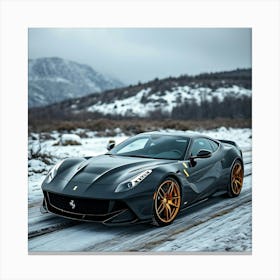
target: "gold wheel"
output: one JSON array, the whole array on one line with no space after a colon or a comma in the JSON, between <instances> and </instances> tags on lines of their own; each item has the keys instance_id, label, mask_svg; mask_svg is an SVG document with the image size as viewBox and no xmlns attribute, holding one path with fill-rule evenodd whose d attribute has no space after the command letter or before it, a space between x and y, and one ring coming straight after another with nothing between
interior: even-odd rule
<instances>
[{"instance_id":1,"label":"gold wheel","mask_svg":"<svg viewBox=\"0 0 280 280\"><path fill-rule=\"evenodd\" d=\"M240 162L238 161L237 161L234 166L232 170L231 179L231 190L233 194L234 195L236 196L240 194L242 188L243 182L243 168Z\"/></svg>"},{"instance_id":2,"label":"gold wheel","mask_svg":"<svg viewBox=\"0 0 280 280\"><path fill-rule=\"evenodd\" d=\"M166 179L158 188L155 197L155 212L157 220L162 225L171 223L176 217L179 211L180 207L181 199L180 192L180 188L178 184L175 180L170 179Z\"/></svg>"}]
</instances>

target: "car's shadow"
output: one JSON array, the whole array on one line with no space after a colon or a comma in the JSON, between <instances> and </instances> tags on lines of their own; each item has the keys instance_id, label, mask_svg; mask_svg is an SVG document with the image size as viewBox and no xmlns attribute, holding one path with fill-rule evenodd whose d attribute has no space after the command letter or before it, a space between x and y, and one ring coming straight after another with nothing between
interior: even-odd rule
<instances>
[{"instance_id":1,"label":"car's shadow","mask_svg":"<svg viewBox=\"0 0 280 280\"><path fill-rule=\"evenodd\" d=\"M151 223L145 222L141 223L140 221L140 223L121 225L105 225L101 223L88 223L86 224L90 224L90 226L86 228L91 231L93 231L98 230L99 232L103 231L108 233L109 232L113 232L117 231L120 232L124 232L127 234L131 233L131 234L143 232L149 230L158 229ZM195 214L197 212L201 211L201 210L219 203L224 200L229 199L224 196L224 195L220 195L218 196L214 196L207 199L203 200L200 202L190 206L182 210L181 210L176 219L175 222L180 222L180 220L184 219L189 215ZM80 224L85 224L87 223L85 222L80 222Z\"/></svg>"},{"instance_id":2,"label":"car's shadow","mask_svg":"<svg viewBox=\"0 0 280 280\"><path fill-rule=\"evenodd\" d=\"M60 224L64 223L66 225L65 228L74 226L78 226L80 230L88 232L97 233L107 233L132 234L136 234L143 233L147 231L158 231L165 228L160 228L156 227L150 222L144 222L131 224L119 225L104 225L103 223L89 222L85 222L70 220L50 214L48 214L44 219L49 225ZM219 195L217 196L213 196L200 202L181 210L174 222L175 225L184 223L188 216L192 216L191 219L195 220L194 214L204 209L208 208L212 206L228 199L225 195ZM62 230L64 226L58 229Z\"/></svg>"}]
</instances>

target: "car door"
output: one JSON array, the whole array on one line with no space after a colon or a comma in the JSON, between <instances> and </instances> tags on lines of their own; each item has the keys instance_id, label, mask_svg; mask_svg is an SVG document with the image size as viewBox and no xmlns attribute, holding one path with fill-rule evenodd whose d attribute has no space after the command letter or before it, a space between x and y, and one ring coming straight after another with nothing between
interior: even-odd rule
<instances>
[{"instance_id":1,"label":"car door","mask_svg":"<svg viewBox=\"0 0 280 280\"><path fill-rule=\"evenodd\" d=\"M221 155L218 151L220 147L217 143L211 140L206 138L201 137L199 138L195 138L192 143L187 156L188 175L188 180L190 184L194 191L198 194L197 199L200 199L206 197L215 192L218 188L217 182L221 175L222 169L221 161L222 159ZM206 150L212 153L209 158L197 158L192 160L191 157L196 156L202 150Z\"/></svg>"}]
</instances>

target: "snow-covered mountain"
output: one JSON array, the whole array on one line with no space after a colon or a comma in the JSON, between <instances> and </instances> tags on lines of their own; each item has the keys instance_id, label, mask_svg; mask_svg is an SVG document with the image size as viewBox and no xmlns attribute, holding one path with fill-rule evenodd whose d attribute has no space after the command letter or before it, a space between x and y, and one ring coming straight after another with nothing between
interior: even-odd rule
<instances>
[{"instance_id":1,"label":"snow-covered mountain","mask_svg":"<svg viewBox=\"0 0 280 280\"><path fill-rule=\"evenodd\" d=\"M75 98L87 95L91 93L101 92L105 90L121 87L124 85L120 81L103 75L97 72L89 66L60 58L56 57L47 58L29 59L28 64L29 69L28 76L28 101L29 107L35 107L42 106L62 101L63 100L71 98Z\"/></svg>"},{"instance_id":2,"label":"snow-covered mountain","mask_svg":"<svg viewBox=\"0 0 280 280\"><path fill-rule=\"evenodd\" d=\"M85 108L89 112L98 112L107 115L107 114L124 116L130 116L147 117L152 112L159 109L164 113L171 114L173 109L178 106L185 103L192 103L194 102L199 105L205 101L212 102L214 99L219 102L223 101L225 97L235 98L250 97L251 95L251 90L234 85L228 88L220 87L216 89L212 89L208 87L197 87L183 86L175 87L169 90L161 92L162 91L152 92L151 88L142 89L133 96L105 102L101 100ZM77 106L73 103L72 107L74 110Z\"/></svg>"},{"instance_id":3,"label":"snow-covered mountain","mask_svg":"<svg viewBox=\"0 0 280 280\"><path fill-rule=\"evenodd\" d=\"M155 79L149 82L126 87L108 90L100 94L93 94L86 96L68 100L37 110L29 110L30 117L36 119L40 118L44 120L46 117L60 120L67 119L87 119L101 117L117 117L124 118L129 117L152 118L162 119L167 117L174 119L195 119L234 118L251 118L251 69L236 70L224 72L203 74L195 76L189 76L171 77L164 79Z\"/></svg>"}]
</instances>

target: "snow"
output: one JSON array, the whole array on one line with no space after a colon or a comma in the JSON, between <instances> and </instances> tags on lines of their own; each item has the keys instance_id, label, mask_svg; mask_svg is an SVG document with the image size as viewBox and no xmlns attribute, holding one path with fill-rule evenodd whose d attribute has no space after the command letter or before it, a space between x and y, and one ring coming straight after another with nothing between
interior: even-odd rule
<instances>
[{"instance_id":1,"label":"snow","mask_svg":"<svg viewBox=\"0 0 280 280\"><path fill-rule=\"evenodd\" d=\"M220 128L209 130L203 130L191 131L187 130L186 132L191 133L197 133L202 134L206 136L208 136L214 139L227 140L233 141L237 143L240 148L245 149L251 149L252 141L252 130L249 128L244 128L240 129L236 128L232 128L220 127ZM168 130L159 130L162 132L166 131L169 132L178 132L178 130L170 129L166 129ZM183 132L185 131L180 131Z\"/></svg>"},{"instance_id":2,"label":"snow","mask_svg":"<svg viewBox=\"0 0 280 280\"><path fill-rule=\"evenodd\" d=\"M67 243L71 242L71 251L76 251L80 249L78 248L85 247L89 247L92 243L92 237L95 236L94 241L100 243L105 241L110 240L115 236L111 231L106 232L100 228L99 230L95 228L95 229L90 230L88 224L81 225L72 227L67 231L67 235L62 231L53 233L49 235L44 236L36 241L29 245L29 250L32 251L32 250L36 251L38 246L40 247L40 251L49 251L49 248L52 247L54 251L70 251L66 249ZM65 242L61 242L62 239ZM79 237L82 235L82 238Z\"/></svg>"},{"instance_id":3,"label":"snow","mask_svg":"<svg viewBox=\"0 0 280 280\"><path fill-rule=\"evenodd\" d=\"M41 196L36 191L42 192L39 187L44 177L54 164L63 159L69 157L91 157L106 153L107 151L106 147L108 142L113 139L118 144L128 138L128 136L122 134L118 127L114 130L120 133L114 137L99 137L93 136L97 133L88 131L84 134L91 138L81 138L77 135L73 134L64 134L61 136L55 131L50 134L53 140L38 140L39 136L33 133L29 140L29 157L30 157L28 166L29 182L29 202L33 201ZM214 130L201 130L197 132L219 139L226 139L234 141L245 150L251 149L251 129L239 129L222 127ZM60 139L69 140L75 139L75 140L79 139L80 145L74 145L58 146L57 143ZM82 133L83 129L77 129L75 133ZM37 158L31 158L31 153L35 154ZM176 130L165 130L171 132Z\"/></svg>"},{"instance_id":4,"label":"snow","mask_svg":"<svg viewBox=\"0 0 280 280\"><path fill-rule=\"evenodd\" d=\"M238 145L240 147L244 149L251 149L252 141L252 133L251 129L247 128L246 128L241 129L220 127L216 129L205 131L203 130L199 132L215 139L219 139L235 141Z\"/></svg>"},{"instance_id":5,"label":"snow","mask_svg":"<svg viewBox=\"0 0 280 280\"><path fill-rule=\"evenodd\" d=\"M29 139L29 155L33 149L33 151L37 151L36 156L38 157L35 159L29 159L28 169L29 179L29 194L28 198L29 202L33 202L39 199L38 198L42 199L42 194L40 186L44 178L48 172L52 167L56 163L65 158L70 157L85 157L96 156L107 152L106 146L109 140L113 139L112 137L94 137L95 132L88 132L87 135L93 138L81 138L79 137L81 145L76 145L58 146L57 143L59 141L60 137L57 132L53 132L51 135L56 138L53 140L35 140ZM118 136L114 137L117 144L125 140L128 136ZM42 161L47 159L52 163L48 165ZM67 135L66 139L70 138ZM42 173L38 174L39 170ZM34 139L35 137L33 132ZM70 139L72 139L71 135Z\"/></svg>"},{"instance_id":6,"label":"snow","mask_svg":"<svg viewBox=\"0 0 280 280\"><path fill-rule=\"evenodd\" d=\"M100 224L75 222L49 214L41 214L39 210L42 198L41 184L50 168L57 162L66 157L79 156L95 156L106 152L106 146L109 140L114 139L117 144L128 138L122 134L120 129L116 130L120 133L115 137L95 137L96 132L79 129L71 132L71 139L74 134L83 134L90 138L80 138L81 145L73 146L53 146L63 136L56 131L50 132L51 139L41 139L37 133L31 133L29 140L29 152L30 158L28 162L29 186L28 196L29 234L39 232L38 236L30 239L28 244L29 252L80 252L91 251L96 252L100 251L113 252L175 252L251 252L252 248L252 188L251 175L252 169L251 154L251 129L236 129L223 127L213 130L201 130L200 133L219 139L226 139L234 141L242 148L244 154L245 174L244 185L240 196L232 199L227 199L223 197L215 197L206 202L190 208L181 213L173 223L167 227L157 228L146 224L127 227L106 227ZM48 231L41 236L40 231ZM32 152L35 157L31 157Z\"/></svg>"},{"instance_id":7,"label":"snow","mask_svg":"<svg viewBox=\"0 0 280 280\"><path fill-rule=\"evenodd\" d=\"M231 199L220 197L213 198L208 201L187 209L179 215L175 221L167 227L158 228L147 224L134 225L123 227L106 227L100 224L94 223L82 223L70 224L74 222L65 219L59 218L51 214L41 215L36 207L31 208L29 215L29 232L34 232L52 227L57 227L63 223L66 226L61 230L54 230L47 234L37 236L29 240L29 252L85 252L89 251L96 252L166 252L170 253L175 252L251 252L252 248L252 233L251 176L245 177L243 189L239 197ZM245 170L246 175L250 173L250 170Z\"/></svg>"},{"instance_id":8,"label":"snow","mask_svg":"<svg viewBox=\"0 0 280 280\"><path fill-rule=\"evenodd\" d=\"M56 57L51 57L47 58L28 59L28 79L29 85L28 94L30 107L45 105L71 98L83 96L91 93L104 91L105 90L119 87L124 85L120 81L101 74L97 72L89 66L64 59Z\"/></svg>"},{"instance_id":9,"label":"snow","mask_svg":"<svg viewBox=\"0 0 280 280\"><path fill-rule=\"evenodd\" d=\"M212 101L215 96L219 101L223 100L225 96L237 98L245 96L250 97L253 91L234 85L228 88L222 87L214 90L214 89L204 87L192 88L189 86L183 86L175 87L170 91L150 93L151 89L149 88L141 90L134 96L123 99L115 100L109 103L101 103L101 101L88 107L86 111L93 112L99 112L105 114L109 114L126 116L130 115L131 116L135 115L141 117L147 116L151 112L158 108L162 108L163 112L171 113L173 108L186 101L194 101L198 104L200 104L202 100ZM147 97L147 102L142 103L142 98Z\"/></svg>"},{"instance_id":10,"label":"snow","mask_svg":"<svg viewBox=\"0 0 280 280\"><path fill-rule=\"evenodd\" d=\"M89 113L90 112L100 112L106 114L113 114L125 116L124 115L134 114L140 116L145 116L146 112L147 109L149 111L153 109L149 104L143 105L140 101L143 95L149 92L150 88L147 89L139 91L135 96L120 100L115 100L113 103L103 104L102 105L100 101L93 105L88 108Z\"/></svg>"},{"instance_id":11,"label":"snow","mask_svg":"<svg viewBox=\"0 0 280 280\"><path fill-rule=\"evenodd\" d=\"M81 139L78 135L72 134L63 134L61 137L60 144L65 146L66 145L80 145L82 144Z\"/></svg>"},{"instance_id":12,"label":"snow","mask_svg":"<svg viewBox=\"0 0 280 280\"><path fill-rule=\"evenodd\" d=\"M35 173L42 173L47 167L47 165L43 162L40 160L36 159L32 159L30 160L29 160L28 164L30 168Z\"/></svg>"},{"instance_id":13,"label":"snow","mask_svg":"<svg viewBox=\"0 0 280 280\"><path fill-rule=\"evenodd\" d=\"M226 206L226 200L221 202L224 206L219 213L215 213L215 206L206 208L201 211L201 218L196 220L196 223L190 225L187 230L175 236L159 246L153 248L153 251L174 251L191 252L195 251L200 252L219 251L217 252L228 251L251 251L252 247L252 215L251 192L251 177L246 177L241 195L234 200L238 201L248 197L247 201L232 209ZM188 218L192 219L193 215L190 209Z\"/></svg>"},{"instance_id":14,"label":"snow","mask_svg":"<svg viewBox=\"0 0 280 280\"><path fill-rule=\"evenodd\" d=\"M202 252L225 251L250 251L252 248L252 206L250 202L244 205L243 205L224 215L219 216L199 225L193 227L182 233L177 235L173 240L169 240L156 248L152 251L171 251L191 252L195 251Z\"/></svg>"}]
</instances>

